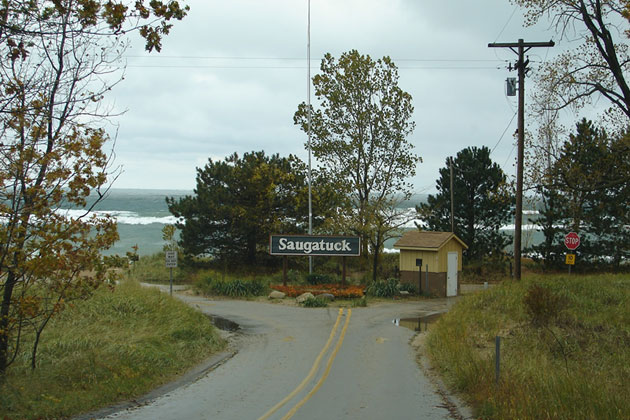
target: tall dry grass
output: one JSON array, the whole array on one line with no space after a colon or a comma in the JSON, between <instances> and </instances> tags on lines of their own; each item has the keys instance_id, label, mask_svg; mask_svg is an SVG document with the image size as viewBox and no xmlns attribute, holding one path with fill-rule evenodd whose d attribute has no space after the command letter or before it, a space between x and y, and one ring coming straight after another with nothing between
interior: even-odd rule
<instances>
[{"instance_id":1,"label":"tall dry grass","mask_svg":"<svg viewBox=\"0 0 630 420\"><path fill-rule=\"evenodd\" d=\"M140 287L137 282L126 281L112 290L106 287L100 288L92 298L62 312L43 333L38 358L39 362L36 371L30 371L28 354L24 353L9 369L7 378L0 388L0 418L24 419L33 418L61 418L88 411L118 401L136 397L168 381L224 347L224 343L205 316L177 300L156 290Z\"/></svg>"},{"instance_id":2,"label":"tall dry grass","mask_svg":"<svg viewBox=\"0 0 630 420\"><path fill-rule=\"evenodd\" d=\"M481 419L630 419L630 400L627 396L630 386L630 277L622 275L558 276L529 277L519 283L508 282L463 299L436 324L427 337L427 349L432 360L450 385L468 400ZM495 338L501 336L501 373L499 385L495 385ZM544 308L556 304L558 308Z\"/></svg>"}]
</instances>

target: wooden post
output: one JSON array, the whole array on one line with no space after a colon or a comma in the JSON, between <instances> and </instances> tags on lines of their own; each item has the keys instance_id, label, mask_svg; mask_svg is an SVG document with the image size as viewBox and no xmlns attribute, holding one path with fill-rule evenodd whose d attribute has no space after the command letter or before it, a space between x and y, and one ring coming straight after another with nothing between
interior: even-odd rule
<instances>
[{"instance_id":1,"label":"wooden post","mask_svg":"<svg viewBox=\"0 0 630 420\"><path fill-rule=\"evenodd\" d=\"M287 286L287 274L288 258L287 256L283 256L283 286Z\"/></svg>"},{"instance_id":2,"label":"wooden post","mask_svg":"<svg viewBox=\"0 0 630 420\"><path fill-rule=\"evenodd\" d=\"M342 284L345 285L346 283L346 256L342 256Z\"/></svg>"},{"instance_id":3,"label":"wooden post","mask_svg":"<svg viewBox=\"0 0 630 420\"><path fill-rule=\"evenodd\" d=\"M525 42L522 38L515 43L490 43L487 47L492 47L509 48L519 56L515 68L518 72L519 85L518 90L519 95L518 100L518 128L517 151L516 198L515 209L514 250L514 280L521 281L521 247L522 213L523 179L524 155L524 142L525 124L524 120L525 90L524 86L525 80L525 76L528 70L529 59L525 59L525 53L534 47L552 47L556 44L552 41L546 42ZM510 70L513 68L510 64Z\"/></svg>"}]
</instances>

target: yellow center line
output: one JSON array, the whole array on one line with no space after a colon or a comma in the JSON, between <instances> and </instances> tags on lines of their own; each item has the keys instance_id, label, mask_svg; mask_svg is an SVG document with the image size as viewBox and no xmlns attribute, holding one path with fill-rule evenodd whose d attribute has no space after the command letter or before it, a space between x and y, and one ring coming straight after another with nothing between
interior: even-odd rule
<instances>
[{"instance_id":1,"label":"yellow center line","mask_svg":"<svg viewBox=\"0 0 630 420\"><path fill-rule=\"evenodd\" d=\"M343 342L349 323L351 315L351 309L348 309L346 320L338 341L329 359L324 373L318 382L312 390L299 402L281 419L283 420L288 420L320 389L330 372L332 365L337 354Z\"/></svg>"},{"instance_id":2,"label":"yellow center line","mask_svg":"<svg viewBox=\"0 0 630 420\"><path fill-rule=\"evenodd\" d=\"M293 391L261 417L257 420L263 420L267 419L302 390L315 374L323 357L328 350L336 334L343 312L343 308L339 308L338 316L328 339L325 345L317 357L309 373L299 385Z\"/></svg>"}]
</instances>

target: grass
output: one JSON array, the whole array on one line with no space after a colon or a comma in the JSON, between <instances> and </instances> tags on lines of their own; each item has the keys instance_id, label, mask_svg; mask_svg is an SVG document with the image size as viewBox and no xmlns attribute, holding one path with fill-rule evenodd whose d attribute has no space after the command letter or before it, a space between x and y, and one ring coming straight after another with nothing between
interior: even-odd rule
<instances>
[{"instance_id":1,"label":"grass","mask_svg":"<svg viewBox=\"0 0 630 420\"><path fill-rule=\"evenodd\" d=\"M193 287L196 292L203 295L216 296L225 296L235 298L262 296L269 293L269 285L272 280L268 277L239 276L223 275L213 271L205 270L203 272L197 273L193 281Z\"/></svg>"},{"instance_id":2,"label":"grass","mask_svg":"<svg viewBox=\"0 0 630 420\"><path fill-rule=\"evenodd\" d=\"M139 260L130 265L127 271L129 277L140 282L159 283L163 284L170 283L170 269L165 266L165 252L160 252L149 256L141 256ZM180 284L186 281L186 272L179 266L172 269L173 273L173 282L176 284Z\"/></svg>"},{"instance_id":3,"label":"grass","mask_svg":"<svg viewBox=\"0 0 630 420\"><path fill-rule=\"evenodd\" d=\"M126 281L112 290L104 286L91 298L63 311L44 331L38 355L39 364L36 370L31 372L27 353L10 367L5 383L0 386L0 418L63 418L92 410L119 401L139 396L172 379L224 347L224 343L205 316L184 304L156 290L143 288L135 282Z\"/></svg>"},{"instance_id":4,"label":"grass","mask_svg":"<svg viewBox=\"0 0 630 420\"><path fill-rule=\"evenodd\" d=\"M621 275L565 276L528 277L520 283L507 282L463 299L438 321L427 337L427 351L434 364L442 373L447 383L467 399L480 419L630 419L630 399L626 398L630 385L630 277ZM494 342L497 335L502 337L500 383L495 385Z\"/></svg>"},{"instance_id":5,"label":"grass","mask_svg":"<svg viewBox=\"0 0 630 420\"><path fill-rule=\"evenodd\" d=\"M309 308L315 308L328 307L328 305L329 301L323 298L319 297L308 297L302 304L304 307Z\"/></svg>"}]
</instances>

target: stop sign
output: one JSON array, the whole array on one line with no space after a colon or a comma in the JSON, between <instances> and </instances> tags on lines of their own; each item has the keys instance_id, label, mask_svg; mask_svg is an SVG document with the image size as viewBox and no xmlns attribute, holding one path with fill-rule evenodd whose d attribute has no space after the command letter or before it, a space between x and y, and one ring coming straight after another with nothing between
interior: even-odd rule
<instances>
[{"instance_id":1,"label":"stop sign","mask_svg":"<svg viewBox=\"0 0 630 420\"><path fill-rule=\"evenodd\" d=\"M573 232L569 232L565 237L564 242L566 247L570 250L575 250L580 244L580 239L577 233Z\"/></svg>"}]
</instances>

